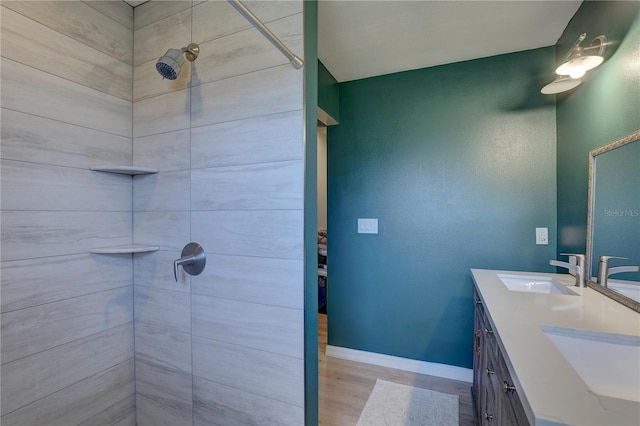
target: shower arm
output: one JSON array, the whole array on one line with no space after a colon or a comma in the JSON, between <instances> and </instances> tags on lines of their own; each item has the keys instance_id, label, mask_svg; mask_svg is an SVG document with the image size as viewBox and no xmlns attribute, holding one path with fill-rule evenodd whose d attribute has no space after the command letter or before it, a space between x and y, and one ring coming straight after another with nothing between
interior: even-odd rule
<instances>
[{"instance_id":1,"label":"shower arm","mask_svg":"<svg viewBox=\"0 0 640 426\"><path fill-rule=\"evenodd\" d=\"M281 42L275 34L274 34L239 0L226 0L261 33L288 59L294 68L299 69L304 65L303 60L297 56Z\"/></svg>"}]
</instances>

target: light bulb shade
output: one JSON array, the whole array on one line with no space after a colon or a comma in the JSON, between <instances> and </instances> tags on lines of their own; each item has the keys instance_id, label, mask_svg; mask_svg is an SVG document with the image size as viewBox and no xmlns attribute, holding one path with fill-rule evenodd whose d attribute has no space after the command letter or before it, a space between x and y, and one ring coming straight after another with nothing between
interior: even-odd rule
<instances>
[{"instance_id":1,"label":"light bulb shade","mask_svg":"<svg viewBox=\"0 0 640 426\"><path fill-rule=\"evenodd\" d=\"M579 78L586 72L600 65L604 60L603 56L595 55L586 55L573 58L558 67L555 72L559 75L570 75L574 78Z\"/></svg>"},{"instance_id":2,"label":"light bulb shade","mask_svg":"<svg viewBox=\"0 0 640 426\"><path fill-rule=\"evenodd\" d=\"M574 79L567 77L561 77L548 84L541 89L541 94L556 94L564 92L572 89L576 87L583 82L579 79Z\"/></svg>"}]
</instances>

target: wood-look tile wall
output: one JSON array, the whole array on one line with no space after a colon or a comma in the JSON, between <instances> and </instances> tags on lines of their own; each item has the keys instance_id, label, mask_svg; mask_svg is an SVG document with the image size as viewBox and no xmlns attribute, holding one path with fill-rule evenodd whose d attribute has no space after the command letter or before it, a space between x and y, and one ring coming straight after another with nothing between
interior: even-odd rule
<instances>
[{"instance_id":1,"label":"wood-look tile wall","mask_svg":"<svg viewBox=\"0 0 640 426\"><path fill-rule=\"evenodd\" d=\"M304 409L303 308L303 73L296 69L226 1L151 1L134 9L133 161L136 165L160 168L160 174L134 178L134 240L160 245L160 252L134 256L137 417L138 425L175 424L302 424ZM244 3L297 54L302 56L302 1L257 1ZM155 62L168 48L180 48L193 41L201 45L200 57L192 64L186 63L177 81L163 80L155 71ZM191 277L182 272L177 283L173 279L172 262L189 241L201 242L207 254L207 265L202 275Z\"/></svg>"},{"instance_id":2,"label":"wood-look tile wall","mask_svg":"<svg viewBox=\"0 0 640 426\"><path fill-rule=\"evenodd\" d=\"M1 370L2 425L135 424L133 309L133 276L131 255L103 256L89 254L89 248L130 243L132 239L132 178L89 171L93 164L128 165L132 160L133 11L125 2L35 1L2 1L1 8L2 66L2 118L1 179L2 183L1 314L2 363Z\"/></svg>"}]
</instances>

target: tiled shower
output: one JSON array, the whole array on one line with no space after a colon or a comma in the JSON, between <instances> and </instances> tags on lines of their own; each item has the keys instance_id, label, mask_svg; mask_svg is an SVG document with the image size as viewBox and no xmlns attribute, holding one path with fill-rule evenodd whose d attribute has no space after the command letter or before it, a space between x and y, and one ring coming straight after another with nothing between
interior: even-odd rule
<instances>
[{"instance_id":1,"label":"tiled shower","mask_svg":"<svg viewBox=\"0 0 640 426\"><path fill-rule=\"evenodd\" d=\"M303 75L225 1L151 1L135 8L118 1L3 1L0 6L2 39L1 252L1 391L2 425L105 425L304 424L303 297ZM303 55L303 1L246 1L246 5L297 55ZM200 58L184 66L178 80L164 80L155 72L155 61L169 48L181 48L193 41L200 45ZM203 245L208 263L202 275L173 277L173 261L190 240ZM89 170L96 165L155 167L159 173L133 177ZM158 251L133 254L93 254L91 249L132 244L158 246Z\"/></svg>"}]
</instances>

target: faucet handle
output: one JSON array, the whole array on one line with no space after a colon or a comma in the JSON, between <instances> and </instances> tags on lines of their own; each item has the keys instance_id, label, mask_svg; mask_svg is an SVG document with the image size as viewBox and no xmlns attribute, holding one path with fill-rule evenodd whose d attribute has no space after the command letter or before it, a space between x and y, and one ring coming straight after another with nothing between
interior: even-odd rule
<instances>
[{"instance_id":1,"label":"faucet handle","mask_svg":"<svg viewBox=\"0 0 640 426\"><path fill-rule=\"evenodd\" d=\"M562 262L564 265L559 265L555 263L550 262L551 265L561 266L575 272L576 282L575 286L582 288L585 286L586 266L586 257L584 254L568 253L561 253L561 255L566 256L572 256L576 258L576 263L574 264ZM565 265L569 265L569 267L565 266Z\"/></svg>"},{"instance_id":2,"label":"faucet handle","mask_svg":"<svg viewBox=\"0 0 640 426\"><path fill-rule=\"evenodd\" d=\"M199 275L204 269L206 262L206 256L204 251L200 244L193 242L191 242L184 247L181 254L181 258L174 260L173 270L176 283L178 280L178 267L181 265L186 272L191 275Z\"/></svg>"},{"instance_id":3,"label":"faucet handle","mask_svg":"<svg viewBox=\"0 0 640 426\"><path fill-rule=\"evenodd\" d=\"M583 261L587 258L586 257L584 254L568 253L562 253L559 255L566 256L573 256L577 259L581 261Z\"/></svg>"},{"instance_id":4,"label":"faucet handle","mask_svg":"<svg viewBox=\"0 0 640 426\"><path fill-rule=\"evenodd\" d=\"M617 259L628 260L628 258L627 257L617 256L613 256L603 255L599 257L599 260L600 262L609 263L607 262L611 259Z\"/></svg>"}]
</instances>

